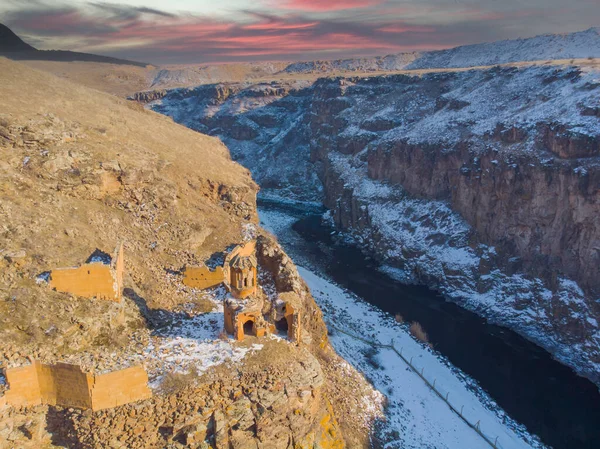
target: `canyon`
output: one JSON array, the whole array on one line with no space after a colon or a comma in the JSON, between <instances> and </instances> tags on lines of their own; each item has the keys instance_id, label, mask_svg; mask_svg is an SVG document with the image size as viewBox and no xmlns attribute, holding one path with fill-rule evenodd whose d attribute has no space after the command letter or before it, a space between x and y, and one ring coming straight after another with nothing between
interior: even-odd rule
<instances>
[{"instance_id":1,"label":"canyon","mask_svg":"<svg viewBox=\"0 0 600 449\"><path fill-rule=\"evenodd\" d=\"M47 61L10 62L0 57L0 92L6 101L0 116L0 295L0 404L10 390L2 371L35 363L77 366L79 371L101 375L143 364L152 394L137 402L96 411L56 406L52 401L32 407L0 407L0 446L47 447L352 448L397 445L401 447L476 447L500 439L499 448L542 447L549 442L507 415L488 393L430 343L413 337L388 300L386 314L303 266L299 271L273 235L259 226L257 195L264 200L319 212L321 227L332 243L312 242L329 257L340 247L359 248L385 279L392 296L408 284L425 284L457 304L528 338L600 386L600 285L597 278L600 249L600 94L599 32L593 28L583 32L461 47L447 50L334 61L160 67ZM261 336L251 330L236 342L222 328L231 295L214 278L235 245L256 240L256 290L267 306L292 305L290 332ZM117 287L120 302L81 298L81 289L61 288L39 281L47 268L81 264L92 248L109 248L124 241ZM578 444L592 444L594 405L583 404L593 417L552 434L559 448L574 434ZM261 209L264 226L287 245L294 217ZM417 363L411 370L388 350L396 339ZM455 414L434 393L436 383L445 394L452 392ZM195 270L198 286L184 281Z\"/></svg>"},{"instance_id":2,"label":"canyon","mask_svg":"<svg viewBox=\"0 0 600 449\"><path fill-rule=\"evenodd\" d=\"M407 282L419 282L436 288L452 300L495 322L515 329L591 380L600 383L599 319L597 266L600 260L600 228L596 219L600 211L600 72L594 63L583 65L534 63L515 66L478 67L469 70L397 75L323 78L316 80L227 83L169 90L149 104L151 108L197 131L221 137L236 160L250 169L265 195L324 204L328 210L326 217L356 243L380 261L387 272Z\"/></svg>"}]
</instances>

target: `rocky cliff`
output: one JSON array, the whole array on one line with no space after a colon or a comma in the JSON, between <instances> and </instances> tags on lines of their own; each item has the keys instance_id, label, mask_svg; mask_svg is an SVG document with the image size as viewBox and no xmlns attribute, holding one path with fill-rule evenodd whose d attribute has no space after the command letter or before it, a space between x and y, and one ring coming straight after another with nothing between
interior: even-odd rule
<instances>
[{"instance_id":1,"label":"rocky cliff","mask_svg":"<svg viewBox=\"0 0 600 449\"><path fill-rule=\"evenodd\" d=\"M0 448L8 441L9 447L259 447L362 447L368 440L372 419L360 411L361 403L373 390L362 376L353 369L342 378L334 374L342 361L330 347L320 312L290 259L256 224L256 185L247 170L231 160L227 148L217 139L195 133L133 103L94 91L0 58L0 93L5 100L0 119L0 207L0 396L7 389L1 370L26 364L33 358L48 363L59 361L80 365L84 370L102 373L136 364L146 367L154 398L96 413L51 407L0 409ZM299 347L283 338L261 339L250 337L240 344L223 335L223 302L228 293L221 287L201 292L184 287L179 270L185 265L221 258L230 246L250 238L258 238L261 287L268 296L294 295L302 318L302 343ZM111 251L119 240L124 242L125 269L123 303L81 298L53 291L42 281L44 272L56 266L79 266L94 250Z\"/></svg>"},{"instance_id":2,"label":"rocky cliff","mask_svg":"<svg viewBox=\"0 0 600 449\"><path fill-rule=\"evenodd\" d=\"M382 260L392 274L433 285L461 304L523 333L598 383L598 326L600 286L596 272L600 256L600 230L596 218L600 210L600 163L599 74L594 68L536 66L494 68L451 73L320 80L310 86L286 83L205 86L195 89L170 91L153 108L194 129L223 137L234 157L250 169L262 187L282 196L324 201L333 223Z\"/></svg>"}]
</instances>

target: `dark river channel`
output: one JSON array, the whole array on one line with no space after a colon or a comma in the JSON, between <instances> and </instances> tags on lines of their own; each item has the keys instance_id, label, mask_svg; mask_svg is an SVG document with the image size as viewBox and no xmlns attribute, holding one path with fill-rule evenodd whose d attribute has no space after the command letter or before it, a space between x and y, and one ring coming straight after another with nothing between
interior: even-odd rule
<instances>
[{"instance_id":1,"label":"dark river channel","mask_svg":"<svg viewBox=\"0 0 600 449\"><path fill-rule=\"evenodd\" d=\"M477 315L447 301L436 292L424 286L405 285L380 272L376 263L355 247L337 243L332 236L333 229L322 223L319 211L306 212L296 207L270 201L260 200L260 210L279 212L297 218L289 234L295 238L278 235L280 242L297 263L309 267L389 314L400 313L407 322L417 321L422 324L436 350L445 356L451 363L476 380L479 384L514 420L525 425L530 432L539 436L544 443L557 449L600 449L600 391L593 383L577 375L569 368L554 360L549 353L510 330L487 322Z\"/></svg>"}]
</instances>

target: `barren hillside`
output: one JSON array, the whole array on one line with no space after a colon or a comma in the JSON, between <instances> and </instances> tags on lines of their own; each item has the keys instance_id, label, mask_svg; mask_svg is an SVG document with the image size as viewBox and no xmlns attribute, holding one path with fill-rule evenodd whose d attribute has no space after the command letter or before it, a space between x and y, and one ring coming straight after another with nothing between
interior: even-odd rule
<instances>
[{"instance_id":1,"label":"barren hillside","mask_svg":"<svg viewBox=\"0 0 600 449\"><path fill-rule=\"evenodd\" d=\"M335 375L337 365L343 362L330 350L320 312L289 259L269 236L259 238L260 283L275 300L282 289L302 303L302 344L298 346L284 339L235 341L221 337L224 288L198 291L182 286L179 270L186 264L197 264L237 243L262 233L256 225L256 187L247 170L230 160L228 150L218 139L198 134L142 107L0 58L0 94L4 100L0 122L0 370L29 364L30 358L49 363L61 361L77 364L87 371L106 372L136 364L147 368L154 398L96 414L50 406L0 410L0 441L9 441L10 447L183 447L199 435L229 440L229 447L239 447L245 441L268 442L284 448L289 440L314 441L315 447L334 447L366 441L370 419L357 418L359 404L373 391L353 369L342 380ZM125 246L124 300L121 304L77 297L51 290L38 275L53 268L81 265L95 249L110 253L120 240ZM0 374L0 396L6 387Z\"/></svg>"}]
</instances>

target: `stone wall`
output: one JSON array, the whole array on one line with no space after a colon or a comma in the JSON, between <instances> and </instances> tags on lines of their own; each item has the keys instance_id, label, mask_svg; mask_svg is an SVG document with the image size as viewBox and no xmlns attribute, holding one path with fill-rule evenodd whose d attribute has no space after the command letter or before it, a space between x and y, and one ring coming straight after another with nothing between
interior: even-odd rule
<instances>
[{"instance_id":1,"label":"stone wall","mask_svg":"<svg viewBox=\"0 0 600 449\"><path fill-rule=\"evenodd\" d=\"M180 390L156 395L149 400L112 409L91 413L75 409L58 410L48 420L54 438L65 446L86 449L127 447L133 449L191 448L208 447L219 449L245 449L261 447L272 449L298 448L339 449L344 447L342 434L326 396L326 379L317 359L306 350L272 340L266 340L264 350L247 356L243 365L220 366Z\"/></svg>"},{"instance_id":2,"label":"stone wall","mask_svg":"<svg viewBox=\"0 0 600 449\"><path fill-rule=\"evenodd\" d=\"M35 360L31 365L7 370L6 375L9 388L3 399L4 404L18 407L39 405L43 404L86 409L90 408L95 411L114 407L136 401L150 398L152 394L147 385L148 381L147 373L141 366L137 366L98 376L83 372L79 366L62 363L54 365L46 365Z\"/></svg>"},{"instance_id":3,"label":"stone wall","mask_svg":"<svg viewBox=\"0 0 600 449\"><path fill-rule=\"evenodd\" d=\"M284 319L287 324L287 335L290 341L299 342L301 337L301 327L300 306L298 298L294 293L288 292L279 294L279 302L274 309L273 320L275 324L276 331L281 330L277 328L277 323Z\"/></svg>"},{"instance_id":4,"label":"stone wall","mask_svg":"<svg viewBox=\"0 0 600 449\"><path fill-rule=\"evenodd\" d=\"M71 293L78 296L89 297L120 302L122 293L124 264L123 255L123 246L119 245L116 250L110 265L100 262L95 262L87 263L81 266L72 268L59 268L51 271L49 282L50 287L60 292Z\"/></svg>"},{"instance_id":5,"label":"stone wall","mask_svg":"<svg viewBox=\"0 0 600 449\"><path fill-rule=\"evenodd\" d=\"M117 371L94 377L91 392L91 397L92 409L95 411L114 407L141 400L150 398L152 394L148 386L148 377L146 372L142 366L135 366L126 369Z\"/></svg>"},{"instance_id":6,"label":"stone wall","mask_svg":"<svg viewBox=\"0 0 600 449\"><path fill-rule=\"evenodd\" d=\"M42 402L41 393L38 379L36 362L29 366L14 368L6 371L7 381L10 387L2 399L5 404L12 405L17 407L22 406L27 406L40 405Z\"/></svg>"},{"instance_id":7,"label":"stone wall","mask_svg":"<svg viewBox=\"0 0 600 449\"><path fill-rule=\"evenodd\" d=\"M183 283L187 286L194 288L205 289L217 286L224 282L224 277L223 268L219 266L213 271L204 265L203 267L187 267L184 271Z\"/></svg>"},{"instance_id":8,"label":"stone wall","mask_svg":"<svg viewBox=\"0 0 600 449\"><path fill-rule=\"evenodd\" d=\"M79 366L62 363L58 363L55 365L46 365L36 361L32 366L36 369L41 403L51 405L60 405L85 409L86 408L92 408L92 403L90 395L90 386L94 380L91 374L83 372ZM13 390L11 380L14 376L8 370L7 374L10 388L9 392Z\"/></svg>"}]
</instances>

